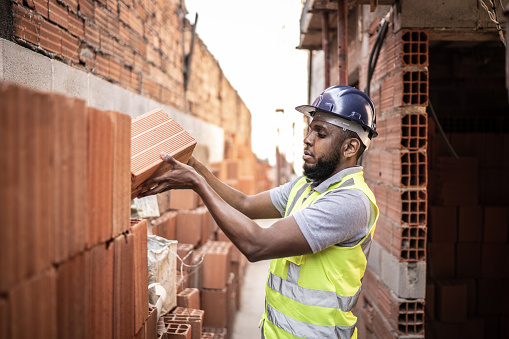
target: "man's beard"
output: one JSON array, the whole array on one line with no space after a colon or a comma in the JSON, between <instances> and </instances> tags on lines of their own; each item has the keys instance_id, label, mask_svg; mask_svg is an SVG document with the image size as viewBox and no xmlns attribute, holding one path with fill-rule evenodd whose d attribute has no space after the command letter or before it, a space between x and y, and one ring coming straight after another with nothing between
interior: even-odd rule
<instances>
[{"instance_id":1,"label":"man's beard","mask_svg":"<svg viewBox=\"0 0 509 339\"><path fill-rule=\"evenodd\" d=\"M329 157L325 158L323 157L319 158L316 165L307 165L305 162L303 166L304 174L307 178L314 180L318 180L320 181L328 178L336 169L341 159L341 150L335 150Z\"/></svg>"}]
</instances>

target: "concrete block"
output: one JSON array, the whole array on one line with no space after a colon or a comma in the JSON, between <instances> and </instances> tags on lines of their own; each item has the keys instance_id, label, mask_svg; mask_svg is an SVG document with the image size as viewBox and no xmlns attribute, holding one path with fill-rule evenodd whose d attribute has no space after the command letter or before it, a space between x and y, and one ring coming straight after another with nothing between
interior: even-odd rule
<instances>
[{"instance_id":1,"label":"concrete block","mask_svg":"<svg viewBox=\"0 0 509 339\"><path fill-rule=\"evenodd\" d=\"M123 88L113 84L110 85L117 87L116 91L116 95L114 99L114 110L131 116L132 105L133 101L134 93L127 90Z\"/></svg>"},{"instance_id":2,"label":"concrete block","mask_svg":"<svg viewBox=\"0 0 509 339\"><path fill-rule=\"evenodd\" d=\"M399 298L414 299L421 299L425 298L426 278L426 262L400 262L392 255L383 249L381 249L381 275L382 279L387 285Z\"/></svg>"},{"instance_id":3,"label":"concrete block","mask_svg":"<svg viewBox=\"0 0 509 339\"><path fill-rule=\"evenodd\" d=\"M151 107L150 103L153 101L138 94L133 94L132 98L132 102L131 109L128 114L133 118L134 118L143 114L151 110L148 108ZM161 108L161 105L157 106Z\"/></svg>"},{"instance_id":4,"label":"concrete block","mask_svg":"<svg viewBox=\"0 0 509 339\"><path fill-rule=\"evenodd\" d=\"M35 89L46 91L51 91L51 79L52 72L51 59L30 50L7 40L3 40L3 46L2 50L3 56L3 73L2 78L6 81L15 83Z\"/></svg>"},{"instance_id":5,"label":"concrete block","mask_svg":"<svg viewBox=\"0 0 509 339\"><path fill-rule=\"evenodd\" d=\"M87 106L96 108L102 110L115 110L115 100L114 98L118 95L119 87L112 84L96 76L89 74L89 94L87 104Z\"/></svg>"},{"instance_id":6,"label":"concrete block","mask_svg":"<svg viewBox=\"0 0 509 339\"><path fill-rule=\"evenodd\" d=\"M85 72L67 65L57 60L51 60L52 70L52 91L60 93L69 96L87 100L89 95L89 75Z\"/></svg>"},{"instance_id":7,"label":"concrete block","mask_svg":"<svg viewBox=\"0 0 509 339\"><path fill-rule=\"evenodd\" d=\"M379 245L376 241L372 241L371 247L367 264L368 268L370 268L376 275L380 275L380 271L381 269L380 265L381 259L381 252L382 248L380 244Z\"/></svg>"}]
</instances>

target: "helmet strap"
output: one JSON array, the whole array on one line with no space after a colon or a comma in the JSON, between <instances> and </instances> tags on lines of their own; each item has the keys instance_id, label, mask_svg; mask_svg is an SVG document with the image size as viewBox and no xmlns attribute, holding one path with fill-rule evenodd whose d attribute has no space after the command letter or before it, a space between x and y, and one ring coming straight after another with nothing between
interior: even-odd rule
<instances>
[{"instance_id":1,"label":"helmet strap","mask_svg":"<svg viewBox=\"0 0 509 339\"><path fill-rule=\"evenodd\" d=\"M313 119L321 120L341 128L344 130L349 130L356 133L366 148L367 150L369 146L371 141L369 136L369 132L365 131L360 125L354 122L337 116L333 114L322 111L316 110L313 115Z\"/></svg>"}]
</instances>

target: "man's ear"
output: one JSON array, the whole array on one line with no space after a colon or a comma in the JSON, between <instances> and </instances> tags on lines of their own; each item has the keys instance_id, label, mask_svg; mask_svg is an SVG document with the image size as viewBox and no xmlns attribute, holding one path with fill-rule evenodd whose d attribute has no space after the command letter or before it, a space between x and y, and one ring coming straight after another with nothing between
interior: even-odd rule
<instances>
[{"instance_id":1,"label":"man's ear","mask_svg":"<svg viewBox=\"0 0 509 339\"><path fill-rule=\"evenodd\" d=\"M350 138L345 140L345 143L344 156L348 158L349 157L355 157L360 148L360 141L356 138Z\"/></svg>"}]
</instances>

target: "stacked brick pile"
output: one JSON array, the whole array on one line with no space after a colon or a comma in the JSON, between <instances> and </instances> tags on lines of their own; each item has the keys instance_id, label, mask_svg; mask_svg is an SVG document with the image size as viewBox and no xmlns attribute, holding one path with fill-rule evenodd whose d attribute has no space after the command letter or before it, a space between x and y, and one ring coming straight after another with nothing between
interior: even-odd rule
<instances>
[{"instance_id":1,"label":"stacked brick pile","mask_svg":"<svg viewBox=\"0 0 509 339\"><path fill-rule=\"evenodd\" d=\"M426 107L428 103L428 34L424 31L392 31L394 26L390 25L381 50L371 85L371 93L377 112L377 130L380 134L373 141L363 160L366 181L374 192L380 212L371 253L361 295L354 312L358 317L359 338L394 338L410 336L417 338L424 338L424 309L427 226L427 120ZM378 20L374 20L370 30L370 44L372 47L377 35ZM360 68L360 89L366 88L366 66ZM360 64L368 66L368 59Z\"/></svg>"},{"instance_id":2,"label":"stacked brick pile","mask_svg":"<svg viewBox=\"0 0 509 339\"><path fill-rule=\"evenodd\" d=\"M163 318L164 325L160 324L158 333L168 335L185 335L185 324L189 325L190 338L201 338L196 333L202 334L206 338L215 332L215 338L228 338L228 333L231 333L236 312L240 306L240 289L243 283L243 278L247 260L241 253L222 233L197 194L191 190L174 190L157 195L161 216L150 221L151 232L156 235L178 241L177 251L178 257L175 287L177 294L177 308ZM200 330L196 329L198 320L199 316ZM179 314L185 309L184 315Z\"/></svg>"},{"instance_id":3,"label":"stacked brick pile","mask_svg":"<svg viewBox=\"0 0 509 339\"><path fill-rule=\"evenodd\" d=\"M0 136L3 187L0 196L5 223L0 230L0 338L29 338L35 331L43 338L154 338L154 312L148 312L147 225L146 220L130 220L130 117L116 112L106 112L88 108L82 100L68 98L60 95L37 92L3 82L0 86L1 131Z\"/></svg>"},{"instance_id":4,"label":"stacked brick pile","mask_svg":"<svg viewBox=\"0 0 509 339\"><path fill-rule=\"evenodd\" d=\"M212 163L211 167L217 177L230 186L246 194L251 195L259 193L270 189L274 187L274 181L271 175L274 170L268 163L259 160L251 150L250 146L243 145L237 142L233 145L225 144L225 160L220 163Z\"/></svg>"},{"instance_id":5,"label":"stacked brick pile","mask_svg":"<svg viewBox=\"0 0 509 339\"><path fill-rule=\"evenodd\" d=\"M429 330L436 334L436 338L458 338L471 337L504 338L509 335L509 314L505 306L509 301L509 294L506 288L509 282L509 211L505 177L509 169L509 159L506 151L509 139L509 134L465 133L448 133L448 137L459 157L455 159L449 155L443 141L433 128L430 132L432 144L430 148L434 160L430 165L430 181L431 205L429 209L429 223L430 227L427 295Z\"/></svg>"}]
</instances>

